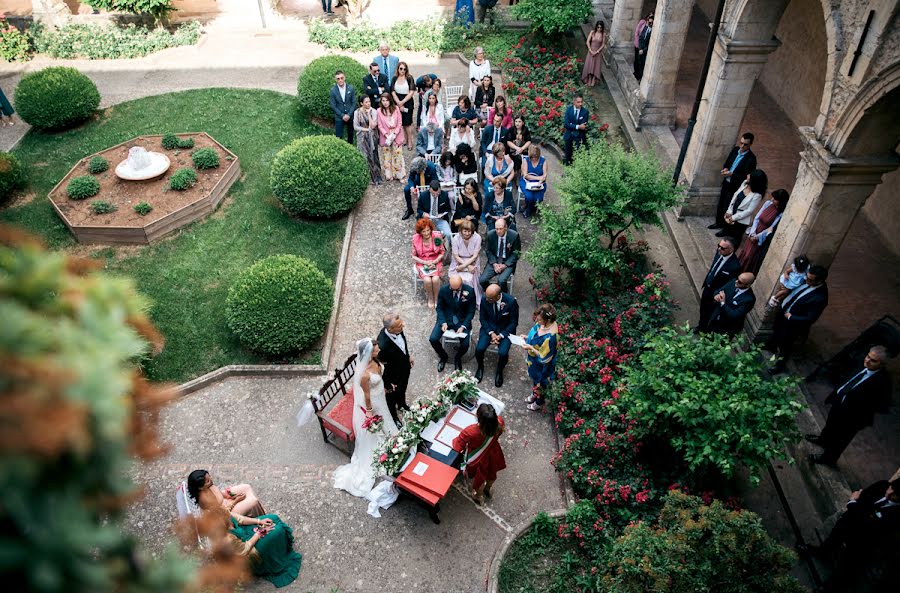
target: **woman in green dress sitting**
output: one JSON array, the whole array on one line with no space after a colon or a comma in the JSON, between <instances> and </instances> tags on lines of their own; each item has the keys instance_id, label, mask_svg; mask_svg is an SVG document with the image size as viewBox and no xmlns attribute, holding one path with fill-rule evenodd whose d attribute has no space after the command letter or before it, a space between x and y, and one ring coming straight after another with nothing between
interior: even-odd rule
<instances>
[{"instance_id":1,"label":"woman in green dress sitting","mask_svg":"<svg viewBox=\"0 0 900 593\"><path fill-rule=\"evenodd\" d=\"M293 549L294 539L292 529L275 514L268 514L254 518L241 515L232 511L227 517L229 530L226 537L241 555L248 557L250 569L254 575L266 579L276 587L285 587L298 577L303 557ZM207 485L208 472L204 470L194 470L187 479L188 493L196 502L200 500ZM226 518L224 509L214 508L211 512L220 513Z\"/></svg>"}]
</instances>

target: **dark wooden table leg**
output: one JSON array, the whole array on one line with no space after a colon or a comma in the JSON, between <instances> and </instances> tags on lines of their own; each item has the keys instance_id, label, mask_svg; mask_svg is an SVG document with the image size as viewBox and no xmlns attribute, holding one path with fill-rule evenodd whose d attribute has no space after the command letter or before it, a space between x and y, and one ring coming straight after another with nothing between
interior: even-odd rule
<instances>
[{"instance_id":1,"label":"dark wooden table leg","mask_svg":"<svg viewBox=\"0 0 900 593\"><path fill-rule=\"evenodd\" d=\"M441 521L438 515L440 511L440 505L438 504L433 507L429 507L428 512L429 510L429 516L435 524L440 524Z\"/></svg>"}]
</instances>

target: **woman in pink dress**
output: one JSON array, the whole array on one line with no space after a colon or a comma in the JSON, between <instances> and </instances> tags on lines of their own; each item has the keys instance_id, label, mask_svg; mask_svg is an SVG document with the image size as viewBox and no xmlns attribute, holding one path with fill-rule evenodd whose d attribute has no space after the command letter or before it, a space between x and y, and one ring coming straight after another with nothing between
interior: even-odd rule
<instances>
[{"instance_id":1,"label":"woman in pink dress","mask_svg":"<svg viewBox=\"0 0 900 593\"><path fill-rule=\"evenodd\" d=\"M415 263L416 272L423 281L428 304L434 310L438 293L441 286L441 276L443 260L446 248L442 234L436 231L434 223L429 218L422 218L417 221L415 228L415 233L412 239L412 258Z\"/></svg>"},{"instance_id":2,"label":"woman in pink dress","mask_svg":"<svg viewBox=\"0 0 900 593\"><path fill-rule=\"evenodd\" d=\"M589 35L587 39L587 47L588 51L585 58L581 79L586 85L593 87L600 81L601 61L602 63L601 53L605 47L605 25L603 21L597 21L594 29Z\"/></svg>"},{"instance_id":3,"label":"woman in pink dress","mask_svg":"<svg viewBox=\"0 0 900 593\"><path fill-rule=\"evenodd\" d=\"M480 257L482 242L480 235L474 232L474 226L470 220L464 220L457 225L459 231L452 239L452 259L449 270L450 275L457 274L461 276L464 283L473 287L475 291L476 305L480 304L481 296L480 278L481 274Z\"/></svg>"},{"instance_id":4,"label":"woman in pink dress","mask_svg":"<svg viewBox=\"0 0 900 593\"><path fill-rule=\"evenodd\" d=\"M393 179L404 180L407 176L402 149L405 139L400 110L396 106L390 94L382 93L380 100L380 107L377 113L377 122L379 133L380 159L384 181L389 181Z\"/></svg>"}]
</instances>

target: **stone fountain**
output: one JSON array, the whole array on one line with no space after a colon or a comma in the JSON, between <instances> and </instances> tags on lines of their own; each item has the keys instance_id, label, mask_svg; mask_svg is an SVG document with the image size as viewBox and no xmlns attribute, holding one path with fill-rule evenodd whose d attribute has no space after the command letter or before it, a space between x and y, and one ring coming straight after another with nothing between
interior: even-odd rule
<instances>
[{"instance_id":1,"label":"stone fountain","mask_svg":"<svg viewBox=\"0 0 900 593\"><path fill-rule=\"evenodd\" d=\"M135 146L129 149L128 158L117 165L114 172L120 179L132 181L147 180L160 176L168 170L171 164L169 157L161 153L148 151L140 146Z\"/></svg>"}]
</instances>

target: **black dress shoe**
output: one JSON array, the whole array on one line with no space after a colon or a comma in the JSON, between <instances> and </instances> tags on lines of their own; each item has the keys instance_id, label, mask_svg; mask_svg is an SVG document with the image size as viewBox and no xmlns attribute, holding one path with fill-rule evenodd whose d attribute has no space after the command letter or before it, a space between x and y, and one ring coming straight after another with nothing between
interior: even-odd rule
<instances>
[{"instance_id":1,"label":"black dress shoe","mask_svg":"<svg viewBox=\"0 0 900 593\"><path fill-rule=\"evenodd\" d=\"M483 367L479 366L477 369L475 375L474 373L474 377L478 383L482 382L484 371Z\"/></svg>"},{"instance_id":2,"label":"black dress shoe","mask_svg":"<svg viewBox=\"0 0 900 593\"><path fill-rule=\"evenodd\" d=\"M716 233L715 234L716 237L720 237L720 238L728 236L728 232L727 231L723 229Z\"/></svg>"},{"instance_id":3,"label":"black dress shoe","mask_svg":"<svg viewBox=\"0 0 900 593\"><path fill-rule=\"evenodd\" d=\"M716 229L720 229L723 227L717 223L713 222L715 223L710 224L707 228L712 230Z\"/></svg>"},{"instance_id":4,"label":"black dress shoe","mask_svg":"<svg viewBox=\"0 0 900 593\"><path fill-rule=\"evenodd\" d=\"M456 371L460 371L463 369L461 360L459 359L454 359L454 367Z\"/></svg>"},{"instance_id":5,"label":"black dress shoe","mask_svg":"<svg viewBox=\"0 0 900 593\"><path fill-rule=\"evenodd\" d=\"M494 383L495 387L502 387L504 381L502 372L498 372L495 374L495 378Z\"/></svg>"},{"instance_id":6,"label":"black dress shoe","mask_svg":"<svg viewBox=\"0 0 900 593\"><path fill-rule=\"evenodd\" d=\"M447 360L440 360L437 365L437 368L438 372L442 372L445 368Z\"/></svg>"},{"instance_id":7,"label":"black dress shoe","mask_svg":"<svg viewBox=\"0 0 900 593\"><path fill-rule=\"evenodd\" d=\"M413 211L408 209L402 217L402 220L406 220L410 218L413 214Z\"/></svg>"},{"instance_id":8,"label":"black dress shoe","mask_svg":"<svg viewBox=\"0 0 900 593\"><path fill-rule=\"evenodd\" d=\"M810 454L808 457L809 461L815 464L820 464L825 465L832 468L836 467L836 463L830 461L822 454Z\"/></svg>"},{"instance_id":9,"label":"black dress shoe","mask_svg":"<svg viewBox=\"0 0 900 593\"><path fill-rule=\"evenodd\" d=\"M819 444L821 441L821 436L816 434L810 433L809 433L804 436L805 440L815 444Z\"/></svg>"}]
</instances>

